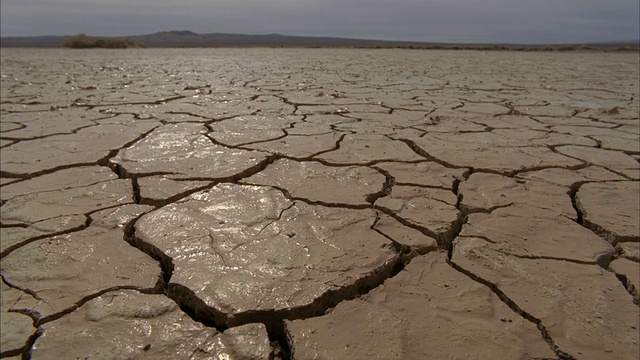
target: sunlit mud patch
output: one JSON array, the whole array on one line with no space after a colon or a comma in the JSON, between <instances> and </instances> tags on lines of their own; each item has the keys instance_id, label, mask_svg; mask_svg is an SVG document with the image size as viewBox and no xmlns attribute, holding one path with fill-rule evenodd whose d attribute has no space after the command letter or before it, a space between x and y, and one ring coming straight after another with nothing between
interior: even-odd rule
<instances>
[{"instance_id":1,"label":"sunlit mud patch","mask_svg":"<svg viewBox=\"0 0 640 360\"><path fill-rule=\"evenodd\" d=\"M287 200L280 191L267 187L221 184L208 191L196 193L185 199L143 216L136 224L136 235L139 240L155 247L172 259L174 268L169 287L169 295L193 311L202 321L213 321L220 326L231 326L258 320L269 321L277 313L286 318L296 318L321 313L326 307L374 287L392 272L398 258L391 241L372 229L377 216L373 210L359 210L314 206Z\"/></svg>"}]
</instances>

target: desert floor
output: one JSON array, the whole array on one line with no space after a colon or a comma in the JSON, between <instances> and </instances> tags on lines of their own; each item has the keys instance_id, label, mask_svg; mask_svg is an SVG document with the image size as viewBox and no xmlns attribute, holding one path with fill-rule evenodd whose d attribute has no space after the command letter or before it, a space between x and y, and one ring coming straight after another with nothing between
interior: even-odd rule
<instances>
[{"instance_id":1,"label":"desert floor","mask_svg":"<svg viewBox=\"0 0 640 360\"><path fill-rule=\"evenodd\" d=\"M68 50L3 49L1 59L1 357L44 359L272 359L639 359L640 221L639 54L380 50L266 49Z\"/></svg>"}]
</instances>

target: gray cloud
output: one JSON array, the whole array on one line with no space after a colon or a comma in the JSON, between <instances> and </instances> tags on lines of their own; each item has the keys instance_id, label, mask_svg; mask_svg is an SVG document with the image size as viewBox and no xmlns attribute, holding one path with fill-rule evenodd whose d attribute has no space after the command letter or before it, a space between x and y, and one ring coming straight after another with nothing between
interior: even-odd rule
<instances>
[{"instance_id":1,"label":"gray cloud","mask_svg":"<svg viewBox=\"0 0 640 360\"><path fill-rule=\"evenodd\" d=\"M590 42L639 39L639 0L394 0L273 0L268 2L256 0L185 0L178 2L151 0L111 0L107 3L103 0L1 0L1 28L3 36L62 35L84 33L107 36L145 34L163 30L186 29L202 33L217 32L263 34L270 33L444 42L492 42L535 43Z\"/></svg>"}]
</instances>

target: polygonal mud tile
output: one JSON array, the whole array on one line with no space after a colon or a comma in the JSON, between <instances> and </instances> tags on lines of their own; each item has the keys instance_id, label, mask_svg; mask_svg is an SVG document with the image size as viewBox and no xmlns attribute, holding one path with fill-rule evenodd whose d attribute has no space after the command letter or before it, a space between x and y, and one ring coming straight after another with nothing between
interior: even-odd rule
<instances>
[{"instance_id":1,"label":"polygonal mud tile","mask_svg":"<svg viewBox=\"0 0 640 360\"><path fill-rule=\"evenodd\" d=\"M460 213L456 207L457 196L448 190L429 188L425 188L410 186L394 186L389 196L379 198L375 203L375 208L380 210L388 214L392 214L400 219L420 228L425 230L440 241L446 242L453 233L456 225L460 220Z\"/></svg>"},{"instance_id":2,"label":"polygonal mud tile","mask_svg":"<svg viewBox=\"0 0 640 360\"><path fill-rule=\"evenodd\" d=\"M390 241L372 229L377 216L373 210L356 210L314 206L289 201L274 188L220 184L210 190L196 193L182 200L145 215L135 224L138 247L154 249L161 252L158 256L169 258L174 267L169 288L170 296L194 309L199 316L210 318L222 325L238 325L274 313L299 314L314 313L333 303L337 296L353 296L363 289L375 285L391 272L398 259Z\"/></svg>"},{"instance_id":3,"label":"polygonal mud tile","mask_svg":"<svg viewBox=\"0 0 640 360\"><path fill-rule=\"evenodd\" d=\"M633 295L637 302L640 302L640 263L632 261L625 258L617 259L610 263L609 268L615 272L623 283L629 293Z\"/></svg>"},{"instance_id":4,"label":"polygonal mud tile","mask_svg":"<svg viewBox=\"0 0 640 360\"><path fill-rule=\"evenodd\" d=\"M460 236L465 237L479 237L492 243L485 246L510 255L525 257L540 257L571 260L589 263L597 263L606 266L613 256L614 248L600 237L572 220L560 216L552 217L531 217L513 216L497 213L490 214L471 214L462 229Z\"/></svg>"},{"instance_id":5,"label":"polygonal mud tile","mask_svg":"<svg viewBox=\"0 0 640 360\"><path fill-rule=\"evenodd\" d=\"M88 302L72 313L42 326L43 333L33 346L32 359L89 358L130 359L134 358L149 359L188 359L199 347L220 335L218 331L194 321L185 313L181 311L176 303L162 295L144 295L132 290L107 293ZM224 355L226 349L218 345L213 347Z\"/></svg>"},{"instance_id":6,"label":"polygonal mud tile","mask_svg":"<svg viewBox=\"0 0 640 360\"><path fill-rule=\"evenodd\" d=\"M376 161L415 161L424 160L424 158L416 154L404 143L382 135L347 135L340 144L340 148L334 151L323 154L317 157L318 158L332 163L343 164L367 164Z\"/></svg>"},{"instance_id":7,"label":"polygonal mud tile","mask_svg":"<svg viewBox=\"0 0 640 360\"><path fill-rule=\"evenodd\" d=\"M439 359L443 358L488 359L556 358L544 340L535 325L516 314L485 286L474 281L446 264L446 254L434 252L414 259L403 271L363 297L355 300L342 302L323 316L301 320L287 321L286 326L292 349L292 357L299 359L329 358L334 359Z\"/></svg>"},{"instance_id":8,"label":"polygonal mud tile","mask_svg":"<svg viewBox=\"0 0 640 360\"><path fill-rule=\"evenodd\" d=\"M29 242L56 234L75 231L79 231L87 227L87 220L86 215L70 215L49 219L34 223L26 227L4 227L0 228L0 254L4 256L16 248Z\"/></svg>"},{"instance_id":9,"label":"polygonal mud tile","mask_svg":"<svg viewBox=\"0 0 640 360\"><path fill-rule=\"evenodd\" d=\"M593 166L589 166L578 170L574 170L555 168L546 169L518 174L515 178L519 180L542 181L555 185L569 187L577 183L613 180L624 180L625 178L601 167Z\"/></svg>"},{"instance_id":10,"label":"polygonal mud tile","mask_svg":"<svg viewBox=\"0 0 640 360\"><path fill-rule=\"evenodd\" d=\"M163 203L174 197L194 190L206 186L212 182L208 181L175 180L166 176L151 176L147 177L142 177L137 180L140 191L140 196L143 201L148 201L158 203Z\"/></svg>"},{"instance_id":11,"label":"polygonal mud tile","mask_svg":"<svg viewBox=\"0 0 640 360\"><path fill-rule=\"evenodd\" d=\"M56 135L42 139L20 142L2 149L2 161L3 171L14 174L30 174L66 166L77 165L86 165L96 163L106 157L110 151L120 148L135 140L158 125L160 123L145 121L138 121L132 120L125 125L116 124L110 125L101 125L81 130L74 134Z\"/></svg>"},{"instance_id":12,"label":"polygonal mud tile","mask_svg":"<svg viewBox=\"0 0 640 360\"><path fill-rule=\"evenodd\" d=\"M118 179L99 183L82 187L33 193L15 196L6 202L2 209L1 215L3 223L16 223L31 224L45 220L64 216L85 214L97 210L133 202L133 190L130 180Z\"/></svg>"},{"instance_id":13,"label":"polygonal mud tile","mask_svg":"<svg viewBox=\"0 0 640 360\"><path fill-rule=\"evenodd\" d=\"M337 142L341 139L342 135L334 132L320 134L304 135L292 134L282 138L266 142L256 143L243 146L243 148L264 151L272 154L283 155L289 157L300 159L305 159L310 158L317 154L331 151L337 147Z\"/></svg>"},{"instance_id":14,"label":"polygonal mud tile","mask_svg":"<svg viewBox=\"0 0 640 360\"><path fill-rule=\"evenodd\" d=\"M636 262L640 262L640 243L636 242L626 242L622 243L618 243L615 248L620 250L622 255L623 256L628 259Z\"/></svg>"},{"instance_id":15,"label":"polygonal mud tile","mask_svg":"<svg viewBox=\"0 0 640 360\"><path fill-rule=\"evenodd\" d=\"M576 146L561 146L555 149L560 153L576 158L580 159L591 164L598 165L603 167L626 175L633 179L640 179L640 164L632 157L620 151L606 150L592 147Z\"/></svg>"},{"instance_id":16,"label":"polygonal mud tile","mask_svg":"<svg viewBox=\"0 0 640 360\"><path fill-rule=\"evenodd\" d=\"M85 187L118 179L117 175L107 167L97 166L81 166L57 171L53 173L47 174L16 183L7 185L3 187L0 196L1 200L6 200L16 196L56 190L67 190L73 188Z\"/></svg>"},{"instance_id":17,"label":"polygonal mud tile","mask_svg":"<svg viewBox=\"0 0 640 360\"><path fill-rule=\"evenodd\" d=\"M208 339L206 343L198 347L197 351L193 355L190 359L239 359L268 360L273 359L273 351L264 324L248 324L241 326L229 329L223 333Z\"/></svg>"},{"instance_id":18,"label":"polygonal mud tile","mask_svg":"<svg viewBox=\"0 0 640 360\"><path fill-rule=\"evenodd\" d=\"M493 247L491 243L479 238L458 238L454 243L452 263L474 276L492 284L523 311L540 320L560 350L576 358L602 358L637 359L640 354L638 331L640 315L640 309L633 303L633 299L621 285L615 275L598 266L559 260L537 259L525 259L503 253Z\"/></svg>"},{"instance_id":19,"label":"polygonal mud tile","mask_svg":"<svg viewBox=\"0 0 640 360\"><path fill-rule=\"evenodd\" d=\"M146 205L127 204L120 206L110 208L92 213L90 216L92 220L91 225L93 227L99 227L105 229L124 229L128 223L142 214L151 211L154 207Z\"/></svg>"},{"instance_id":20,"label":"polygonal mud tile","mask_svg":"<svg viewBox=\"0 0 640 360\"><path fill-rule=\"evenodd\" d=\"M209 131L201 124L175 124L159 127L142 140L125 149L120 150L117 155L109 161L118 167L124 173L138 176L145 175L164 174L172 179L191 178L229 179L242 174L249 169L258 166L268 155L262 152L233 149L215 144L205 134Z\"/></svg>"},{"instance_id":21,"label":"polygonal mud tile","mask_svg":"<svg viewBox=\"0 0 640 360\"><path fill-rule=\"evenodd\" d=\"M515 205L539 208L539 213L546 213L551 217L562 215L569 218L576 218L576 212L572 204L567 187L556 186L541 182L521 180L495 174L479 173L474 173L465 181L459 184L459 192L462 196L460 208L469 213L478 212L488 212L498 208L504 208Z\"/></svg>"},{"instance_id":22,"label":"polygonal mud tile","mask_svg":"<svg viewBox=\"0 0 640 360\"><path fill-rule=\"evenodd\" d=\"M525 144L505 144L499 147L493 142L501 140L493 138L487 139L483 142L471 136L463 141L458 140L454 137L444 137L425 136L411 139L419 149L434 158L459 167L465 167L508 173L553 166L566 168L581 165L582 161L558 154L545 146L532 146Z\"/></svg>"},{"instance_id":23,"label":"polygonal mud tile","mask_svg":"<svg viewBox=\"0 0 640 360\"><path fill-rule=\"evenodd\" d=\"M243 116L222 121L209 125L213 131L209 135L220 143L232 146L237 146L243 144L272 140L285 136L286 134L283 130L291 127L296 122L301 118L296 116L276 117L277 116L268 117L257 115L250 116Z\"/></svg>"},{"instance_id":24,"label":"polygonal mud tile","mask_svg":"<svg viewBox=\"0 0 640 360\"><path fill-rule=\"evenodd\" d=\"M414 185L445 188L449 189L453 189L454 183L460 180L468 173L468 169L455 169L447 168L435 162L407 163L388 162L376 164L377 167L386 171L395 178L396 183L400 185Z\"/></svg>"},{"instance_id":25,"label":"polygonal mud tile","mask_svg":"<svg viewBox=\"0 0 640 360\"><path fill-rule=\"evenodd\" d=\"M370 206L369 197L381 192L386 179L381 173L371 168L355 166L337 167L326 166L316 162L299 162L286 159L280 159L269 165L266 169L255 175L241 181L247 184L273 186L287 191L292 197L327 204L340 204Z\"/></svg>"},{"instance_id":26,"label":"polygonal mud tile","mask_svg":"<svg viewBox=\"0 0 640 360\"><path fill-rule=\"evenodd\" d=\"M401 244L410 248L420 254L426 254L426 253L437 250L437 240L413 228L404 225L390 216L378 213L379 218L374 227L374 229L380 232L386 236Z\"/></svg>"},{"instance_id":27,"label":"polygonal mud tile","mask_svg":"<svg viewBox=\"0 0 640 360\"><path fill-rule=\"evenodd\" d=\"M7 130L5 125L5 121L18 121L24 126L5 135L9 137L19 139L28 139L32 138L71 133L85 127L98 125L92 120L114 116L97 113L93 114L89 114L86 109L78 108L68 108L63 111L47 111L28 115L16 113L14 114L3 115L3 133Z\"/></svg>"},{"instance_id":28,"label":"polygonal mud tile","mask_svg":"<svg viewBox=\"0 0 640 360\"><path fill-rule=\"evenodd\" d=\"M3 358L11 356L16 356L28 349L29 343L37 331L33 324L33 319L26 315L14 312L10 312L0 311L0 356Z\"/></svg>"},{"instance_id":29,"label":"polygonal mud tile","mask_svg":"<svg viewBox=\"0 0 640 360\"><path fill-rule=\"evenodd\" d=\"M582 212L583 220L586 226L599 234L612 243L623 241L640 241L640 183L636 181L625 181L621 182L591 183L582 185L576 195L576 207Z\"/></svg>"},{"instance_id":30,"label":"polygonal mud tile","mask_svg":"<svg viewBox=\"0 0 640 360\"><path fill-rule=\"evenodd\" d=\"M44 301L36 301L32 299L23 299L13 307L34 310L44 317L54 314L76 305L87 297L105 289L120 286L127 286L144 289L154 288L161 277L160 267L157 261L123 241L123 230L108 230L90 227L86 230L37 241L16 249L3 259L0 265L3 276L12 283L33 290Z\"/></svg>"}]
</instances>

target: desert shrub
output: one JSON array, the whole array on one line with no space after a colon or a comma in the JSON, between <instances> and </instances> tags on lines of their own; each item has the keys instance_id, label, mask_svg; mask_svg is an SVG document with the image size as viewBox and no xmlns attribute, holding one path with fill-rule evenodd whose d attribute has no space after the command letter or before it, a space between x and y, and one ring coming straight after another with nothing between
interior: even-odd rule
<instances>
[{"instance_id":1,"label":"desert shrub","mask_svg":"<svg viewBox=\"0 0 640 360\"><path fill-rule=\"evenodd\" d=\"M68 37L63 44L64 47L75 48L88 48L97 47L95 39L91 39L82 33L77 35Z\"/></svg>"},{"instance_id":2,"label":"desert shrub","mask_svg":"<svg viewBox=\"0 0 640 360\"><path fill-rule=\"evenodd\" d=\"M128 38L95 38L89 37L82 33L77 35L68 37L63 43L63 47L74 48L141 48L145 46L140 42L132 40Z\"/></svg>"},{"instance_id":3,"label":"desert shrub","mask_svg":"<svg viewBox=\"0 0 640 360\"><path fill-rule=\"evenodd\" d=\"M140 42L132 40L128 38L115 38L113 39L99 39L104 41L100 47L109 48L141 48L145 46Z\"/></svg>"}]
</instances>

